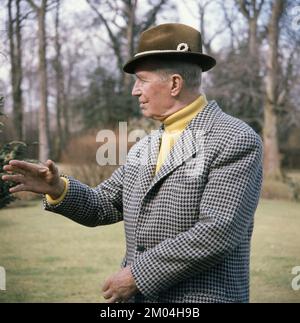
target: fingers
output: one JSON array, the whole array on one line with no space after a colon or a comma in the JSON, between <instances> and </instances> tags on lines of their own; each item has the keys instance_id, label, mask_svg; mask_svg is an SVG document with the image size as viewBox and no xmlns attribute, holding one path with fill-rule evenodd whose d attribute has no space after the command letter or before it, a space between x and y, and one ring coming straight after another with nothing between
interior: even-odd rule
<instances>
[{"instance_id":1,"label":"fingers","mask_svg":"<svg viewBox=\"0 0 300 323\"><path fill-rule=\"evenodd\" d=\"M23 191L26 191L27 189L25 185L24 184L20 184L18 185L13 187L9 189L10 194L11 193L15 193Z\"/></svg>"},{"instance_id":2,"label":"fingers","mask_svg":"<svg viewBox=\"0 0 300 323\"><path fill-rule=\"evenodd\" d=\"M24 182L25 178L23 175L17 174L19 175L4 175L0 178L4 181L12 181L20 184L10 188L9 191L10 193L14 193L27 190L29 189L25 186Z\"/></svg>"},{"instance_id":3,"label":"fingers","mask_svg":"<svg viewBox=\"0 0 300 323\"><path fill-rule=\"evenodd\" d=\"M110 285L111 285L111 280L109 277L104 283L102 289L104 299L106 299L107 303L115 303L119 302L119 298L117 297L116 293L114 293Z\"/></svg>"},{"instance_id":4,"label":"fingers","mask_svg":"<svg viewBox=\"0 0 300 323\"><path fill-rule=\"evenodd\" d=\"M38 165L36 164L18 160L11 160L8 165L7 165L2 168L6 171L12 171L24 174L29 172L30 173L35 173L40 170L48 171L47 170L49 169L47 167Z\"/></svg>"},{"instance_id":5,"label":"fingers","mask_svg":"<svg viewBox=\"0 0 300 323\"><path fill-rule=\"evenodd\" d=\"M119 295L114 294L110 291L106 293L103 293L103 296L107 303L118 303L122 302L122 300Z\"/></svg>"},{"instance_id":6,"label":"fingers","mask_svg":"<svg viewBox=\"0 0 300 323\"><path fill-rule=\"evenodd\" d=\"M109 289L111 282L111 277L107 279L106 280L103 285L102 290L104 292L105 292Z\"/></svg>"},{"instance_id":7,"label":"fingers","mask_svg":"<svg viewBox=\"0 0 300 323\"><path fill-rule=\"evenodd\" d=\"M9 173L14 172L22 174L26 174L25 173L24 171L19 169L19 168L9 165L5 165L3 168L3 170Z\"/></svg>"},{"instance_id":8,"label":"fingers","mask_svg":"<svg viewBox=\"0 0 300 323\"><path fill-rule=\"evenodd\" d=\"M18 160L11 160L7 166L6 164L3 168L4 171L9 172L13 172L23 174L23 175L30 174L47 173L49 170L49 168L43 164L41 165ZM53 163L52 160L51 163Z\"/></svg>"},{"instance_id":9,"label":"fingers","mask_svg":"<svg viewBox=\"0 0 300 323\"><path fill-rule=\"evenodd\" d=\"M103 292L103 294L102 294L105 299L110 299L113 295L114 294L110 291L106 291L108 292Z\"/></svg>"},{"instance_id":10,"label":"fingers","mask_svg":"<svg viewBox=\"0 0 300 323\"><path fill-rule=\"evenodd\" d=\"M24 162L26 161L15 160L11 160L9 163L9 165L14 167L17 168L25 170L25 171L32 170L33 166L34 168L38 165L32 163Z\"/></svg>"},{"instance_id":11,"label":"fingers","mask_svg":"<svg viewBox=\"0 0 300 323\"><path fill-rule=\"evenodd\" d=\"M2 178L3 181L11 181L19 183L22 183L24 179L24 176L19 174L17 175L3 175Z\"/></svg>"}]
</instances>

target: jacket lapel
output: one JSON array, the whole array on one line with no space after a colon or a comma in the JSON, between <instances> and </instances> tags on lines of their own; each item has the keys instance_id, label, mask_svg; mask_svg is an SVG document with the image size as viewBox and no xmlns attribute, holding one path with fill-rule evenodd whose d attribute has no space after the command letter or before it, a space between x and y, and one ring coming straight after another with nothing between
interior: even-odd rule
<instances>
[{"instance_id":1,"label":"jacket lapel","mask_svg":"<svg viewBox=\"0 0 300 323\"><path fill-rule=\"evenodd\" d=\"M146 188L145 195L161 180L182 164L187 161L198 153L200 149L203 149L205 137L210 130L215 120L220 114L222 112L215 101L210 101L202 112L201 112L190 122L177 141L171 150L167 158L157 174L153 177L156 165L157 158L159 150L159 146L155 146L155 150L153 152L151 160L153 164L151 170L151 176L149 170L141 175L148 179L145 184L144 189ZM160 133L160 139L162 134Z\"/></svg>"},{"instance_id":2,"label":"jacket lapel","mask_svg":"<svg viewBox=\"0 0 300 323\"><path fill-rule=\"evenodd\" d=\"M150 185L154 175L159 151L160 147L160 141L162 136L163 130L163 124L158 130L154 131L148 138L148 142L144 151L142 151L140 157L139 155L140 161L139 180L142 197L145 194Z\"/></svg>"}]
</instances>

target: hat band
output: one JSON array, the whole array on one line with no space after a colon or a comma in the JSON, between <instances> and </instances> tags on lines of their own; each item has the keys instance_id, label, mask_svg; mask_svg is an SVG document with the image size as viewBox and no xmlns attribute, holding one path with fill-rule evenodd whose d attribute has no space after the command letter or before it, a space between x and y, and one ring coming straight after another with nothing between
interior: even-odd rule
<instances>
[{"instance_id":1,"label":"hat band","mask_svg":"<svg viewBox=\"0 0 300 323\"><path fill-rule=\"evenodd\" d=\"M186 52L189 50L183 50L179 49L177 50L154 50L141 52L134 55L134 57L136 57L147 54L164 53L175 53L182 52Z\"/></svg>"},{"instance_id":2,"label":"hat band","mask_svg":"<svg viewBox=\"0 0 300 323\"><path fill-rule=\"evenodd\" d=\"M135 55L135 57L137 57L141 55L149 54L162 53L167 53L182 52L186 52L190 50L188 44L186 43L179 43L176 50L158 50L144 51Z\"/></svg>"}]
</instances>

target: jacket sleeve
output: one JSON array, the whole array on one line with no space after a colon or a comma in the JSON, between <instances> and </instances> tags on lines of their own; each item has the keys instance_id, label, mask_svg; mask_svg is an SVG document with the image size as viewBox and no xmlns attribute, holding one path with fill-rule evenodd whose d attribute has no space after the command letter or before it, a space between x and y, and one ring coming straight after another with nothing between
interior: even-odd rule
<instances>
[{"instance_id":1,"label":"jacket sleeve","mask_svg":"<svg viewBox=\"0 0 300 323\"><path fill-rule=\"evenodd\" d=\"M113 173L111 177L99 185L95 188L92 188L69 176L69 185L67 193L64 199L58 205L52 205L48 203L46 198L44 198L43 203L45 210L46 210L61 214L74 221L83 225L92 227L102 225L111 224L123 220L123 206L122 199L124 166L121 166Z\"/></svg>"},{"instance_id":2,"label":"jacket sleeve","mask_svg":"<svg viewBox=\"0 0 300 323\"><path fill-rule=\"evenodd\" d=\"M200 202L200 213L199 220L194 227L185 232L181 233L174 238L168 239L143 253L132 265L131 269L138 288L147 297L156 297L159 293L192 276L197 273L202 272L221 262L245 237L253 219L253 215L257 206L260 193L262 177L262 147L261 140L255 132L249 131L238 135L229 143L211 165L207 183Z\"/></svg>"}]
</instances>

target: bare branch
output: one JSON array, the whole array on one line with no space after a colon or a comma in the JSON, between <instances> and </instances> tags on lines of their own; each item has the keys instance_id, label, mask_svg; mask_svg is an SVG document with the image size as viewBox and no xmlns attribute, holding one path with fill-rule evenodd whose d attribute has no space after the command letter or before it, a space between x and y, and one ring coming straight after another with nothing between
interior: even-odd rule
<instances>
[{"instance_id":1,"label":"bare branch","mask_svg":"<svg viewBox=\"0 0 300 323\"><path fill-rule=\"evenodd\" d=\"M236 0L236 1L240 8L241 13L244 15L247 20L257 20L258 17L262 9L263 3L264 5L264 0L261 0L257 7L257 3L256 0L252 0L249 2L246 0ZM248 9L247 7L248 4Z\"/></svg>"},{"instance_id":2,"label":"bare branch","mask_svg":"<svg viewBox=\"0 0 300 323\"><path fill-rule=\"evenodd\" d=\"M122 25L121 27L116 21L116 17L119 15L115 14L116 15L112 18L111 23L120 30L122 29Z\"/></svg>"},{"instance_id":3,"label":"bare branch","mask_svg":"<svg viewBox=\"0 0 300 323\"><path fill-rule=\"evenodd\" d=\"M27 1L36 12L37 10L38 12L39 8L33 1L34 0L27 0Z\"/></svg>"},{"instance_id":4,"label":"bare branch","mask_svg":"<svg viewBox=\"0 0 300 323\"><path fill-rule=\"evenodd\" d=\"M241 13L247 18L245 19L250 19L250 13L246 6L246 1L244 0L236 0L236 1L239 6L241 10Z\"/></svg>"},{"instance_id":5,"label":"bare branch","mask_svg":"<svg viewBox=\"0 0 300 323\"><path fill-rule=\"evenodd\" d=\"M115 36L107 22L107 21L99 11L95 5L89 0L87 0L87 2L90 6L93 11L97 14L100 20L104 25L108 32L110 37L114 44L114 46L117 46L118 48L118 40Z\"/></svg>"},{"instance_id":6,"label":"bare branch","mask_svg":"<svg viewBox=\"0 0 300 323\"><path fill-rule=\"evenodd\" d=\"M148 18L147 19L143 24L142 29L145 30L149 28L156 20L157 15L161 8L167 1L168 0L160 0L160 2L155 6L154 6L148 14Z\"/></svg>"},{"instance_id":7,"label":"bare branch","mask_svg":"<svg viewBox=\"0 0 300 323\"><path fill-rule=\"evenodd\" d=\"M107 31L112 42L112 48L117 58L118 64L119 69L122 70L123 62L123 60L121 54L121 50L119 40L114 34L111 29L107 21L99 11L95 5L89 0L86 0L88 4L89 4L91 8L98 16L100 20L104 25Z\"/></svg>"},{"instance_id":8,"label":"bare branch","mask_svg":"<svg viewBox=\"0 0 300 323\"><path fill-rule=\"evenodd\" d=\"M239 46L240 44L240 42L234 30L233 25L234 18L230 17L229 16L227 9L225 5L224 1L220 0L218 3L222 9L224 16L225 21L230 31L231 37L231 47L233 50L234 46L234 41L235 39Z\"/></svg>"},{"instance_id":9,"label":"bare branch","mask_svg":"<svg viewBox=\"0 0 300 323\"><path fill-rule=\"evenodd\" d=\"M226 29L222 28L220 29L214 33L206 43L210 46L212 42L215 38L217 36L223 33L225 30Z\"/></svg>"},{"instance_id":10,"label":"bare branch","mask_svg":"<svg viewBox=\"0 0 300 323\"><path fill-rule=\"evenodd\" d=\"M186 8L191 16L197 19L199 18L197 14L195 14L195 12L188 6L188 2L190 1L184 0L183 1L183 3Z\"/></svg>"},{"instance_id":11,"label":"bare branch","mask_svg":"<svg viewBox=\"0 0 300 323\"><path fill-rule=\"evenodd\" d=\"M35 10L30 10L32 11L28 11L27 13L20 17L20 22L25 21L23 20L27 20L28 17L33 13L35 13Z\"/></svg>"},{"instance_id":12,"label":"bare branch","mask_svg":"<svg viewBox=\"0 0 300 323\"><path fill-rule=\"evenodd\" d=\"M261 0L261 2L259 4L258 8L257 8L254 6L255 17L257 18L262 9L262 7L264 4L264 0Z\"/></svg>"}]
</instances>

